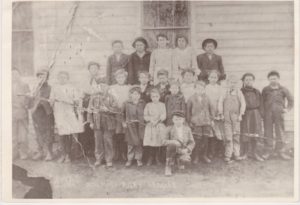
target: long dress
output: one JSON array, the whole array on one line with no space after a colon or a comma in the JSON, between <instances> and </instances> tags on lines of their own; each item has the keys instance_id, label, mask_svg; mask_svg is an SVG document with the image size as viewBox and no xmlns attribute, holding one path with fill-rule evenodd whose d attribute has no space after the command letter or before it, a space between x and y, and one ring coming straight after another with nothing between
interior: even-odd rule
<instances>
[{"instance_id":1,"label":"long dress","mask_svg":"<svg viewBox=\"0 0 300 205\"><path fill-rule=\"evenodd\" d=\"M166 108L164 104L160 102L156 103L151 102L146 105L146 106L144 110L144 118L147 123L145 130L144 141L143 140L144 146L149 146L158 147L162 146L165 139L166 134L166 130L165 125L161 122L166 119ZM151 119L160 120L157 124L152 124L150 121Z\"/></svg>"},{"instance_id":2,"label":"long dress","mask_svg":"<svg viewBox=\"0 0 300 205\"><path fill-rule=\"evenodd\" d=\"M84 130L83 117L81 113L75 106L76 100L80 105L81 97L80 92L73 87L69 84L63 85L57 85L53 87L51 92L50 99L54 101L54 108L53 106L55 123L59 135L68 135L76 133L82 133Z\"/></svg>"}]
</instances>

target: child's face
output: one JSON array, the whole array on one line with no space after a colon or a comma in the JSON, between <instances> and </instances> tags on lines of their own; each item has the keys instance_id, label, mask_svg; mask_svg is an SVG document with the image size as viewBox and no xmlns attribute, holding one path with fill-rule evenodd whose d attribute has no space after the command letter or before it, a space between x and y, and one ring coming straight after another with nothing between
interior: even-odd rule
<instances>
[{"instance_id":1,"label":"child's face","mask_svg":"<svg viewBox=\"0 0 300 205\"><path fill-rule=\"evenodd\" d=\"M205 51L210 54L214 53L215 47L213 43L207 43L205 47Z\"/></svg>"},{"instance_id":2,"label":"child's face","mask_svg":"<svg viewBox=\"0 0 300 205\"><path fill-rule=\"evenodd\" d=\"M236 79L232 79L228 81L228 85L230 89L236 89L238 84L238 81Z\"/></svg>"},{"instance_id":3,"label":"child's face","mask_svg":"<svg viewBox=\"0 0 300 205\"><path fill-rule=\"evenodd\" d=\"M133 102L134 101L135 102L139 100L141 95L140 94L139 92L135 91L131 93L130 96Z\"/></svg>"},{"instance_id":4,"label":"child's face","mask_svg":"<svg viewBox=\"0 0 300 205\"><path fill-rule=\"evenodd\" d=\"M116 80L119 85L121 85L125 84L126 78L126 76L122 74L116 76Z\"/></svg>"},{"instance_id":5,"label":"child's face","mask_svg":"<svg viewBox=\"0 0 300 205\"><path fill-rule=\"evenodd\" d=\"M195 87L196 91L194 91L198 94L196 95L201 95L205 93L205 86L198 84L197 83Z\"/></svg>"},{"instance_id":6,"label":"child's face","mask_svg":"<svg viewBox=\"0 0 300 205\"><path fill-rule=\"evenodd\" d=\"M94 65L91 65L89 69L90 74L93 76L97 76L99 72L99 70L98 66Z\"/></svg>"},{"instance_id":7,"label":"child's face","mask_svg":"<svg viewBox=\"0 0 300 205\"><path fill-rule=\"evenodd\" d=\"M185 120L184 119L184 118L177 116L173 116L172 120L175 126L182 126Z\"/></svg>"},{"instance_id":8,"label":"child's face","mask_svg":"<svg viewBox=\"0 0 300 205\"><path fill-rule=\"evenodd\" d=\"M245 77L244 81L244 85L248 87L253 87L254 81L253 77L252 76L248 76L246 77Z\"/></svg>"},{"instance_id":9,"label":"child's face","mask_svg":"<svg viewBox=\"0 0 300 205\"><path fill-rule=\"evenodd\" d=\"M165 75L159 75L158 77L158 81L163 84L166 84L168 81L168 77Z\"/></svg>"},{"instance_id":10,"label":"child's face","mask_svg":"<svg viewBox=\"0 0 300 205\"><path fill-rule=\"evenodd\" d=\"M123 48L123 44L119 43L114 43L112 46L112 48L113 52L117 54L122 53Z\"/></svg>"},{"instance_id":11,"label":"child's face","mask_svg":"<svg viewBox=\"0 0 300 205\"><path fill-rule=\"evenodd\" d=\"M178 85L173 84L173 85L170 86L170 90L171 94L175 95L176 94L179 92L179 88Z\"/></svg>"},{"instance_id":12,"label":"child's face","mask_svg":"<svg viewBox=\"0 0 300 205\"><path fill-rule=\"evenodd\" d=\"M151 93L151 98L152 102L159 102L160 96L158 93Z\"/></svg>"},{"instance_id":13,"label":"child's face","mask_svg":"<svg viewBox=\"0 0 300 205\"><path fill-rule=\"evenodd\" d=\"M65 74L59 74L58 77L58 83L61 85L63 85L67 83L69 79L69 76Z\"/></svg>"},{"instance_id":14,"label":"child's face","mask_svg":"<svg viewBox=\"0 0 300 205\"><path fill-rule=\"evenodd\" d=\"M209 83L212 84L216 84L218 80L218 74L216 73L211 73L208 78Z\"/></svg>"},{"instance_id":15,"label":"child's face","mask_svg":"<svg viewBox=\"0 0 300 205\"><path fill-rule=\"evenodd\" d=\"M143 85L147 84L149 81L149 77L145 74L141 73L139 76L139 82Z\"/></svg>"},{"instance_id":16,"label":"child's face","mask_svg":"<svg viewBox=\"0 0 300 205\"><path fill-rule=\"evenodd\" d=\"M194 81L194 77L193 73L189 72L186 72L183 77L183 81L187 83L192 83Z\"/></svg>"},{"instance_id":17,"label":"child's face","mask_svg":"<svg viewBox=\"0 0 300 205\"><path fill-rule=\"evenodd\" d=\"M12 73L12 82L19 81L21 77L20 76L19 72L15 70L13 70Z\"/></svg>"},{"instance_id":18,"label":"child's face","mask_svg":"<svg viewBox=\"0 0 300 205\"><path fill-rule=\"evenodd\" d=\"M177 41L178 48L182 49L186 48L187 44L186 40L184 39L186 38L179 38Z\"/></svg>"},{"instance_id":19,"label":"child's face","mask_svg":"<svg viewBox=\"0 0 300 205\"><path fill-rule=\"evenodd\" d=\"M278 85L279 81L279 80L278 76L274 75L273 75L268 78L268 79L270 83L270 85L274 85L272 86Z\"/></svg>"},{"instance_id":20,"label":"child's face","mask_svg":"<svg viewBox=\"0 0 300 205\"><path fill-rule=\"evenodd\" d=\"M138 40L135 44L135 48L137 52L144 52L145 51L145 47L144 43L143 43L139 41Z\"/></svg>"},{"instance_id":21,"label":"child's face","mask_svg":"<svg viewBox=\"0 0 300 205\"><path fill-rule=\"evenodd\" d=\"M160 48L166 48L167 47L168 41L165 37L158 37L157 41L159 49Z\"/></svg>"}]
</instances>

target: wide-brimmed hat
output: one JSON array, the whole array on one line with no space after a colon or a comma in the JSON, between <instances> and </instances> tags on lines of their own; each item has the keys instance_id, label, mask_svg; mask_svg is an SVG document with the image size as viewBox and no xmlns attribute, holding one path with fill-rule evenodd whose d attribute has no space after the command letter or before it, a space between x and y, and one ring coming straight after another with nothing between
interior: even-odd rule
<instances>
[{"instance_id":1,"label":"wide-brimmed hat","mask_svg":"<svg viewBox=\"0 0 300 205\"><path fill-rule=\"evenodd\" d=\"M205 39L202 43L202 48L205 49L206 45L206 44L211 43L213 43L216 49L218 45L218 44L216 40L214 39L208 38L210 39Z\"/></svg>"}]
</instances>

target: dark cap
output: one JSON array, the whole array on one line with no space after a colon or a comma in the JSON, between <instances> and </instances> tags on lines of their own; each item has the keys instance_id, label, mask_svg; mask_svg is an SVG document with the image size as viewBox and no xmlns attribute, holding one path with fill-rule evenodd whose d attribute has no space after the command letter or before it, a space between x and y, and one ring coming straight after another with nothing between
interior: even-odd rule
<instances>
[{"instance_id":1,"label":"dark cap","mask_svg":"<svg viewBox=\"0 0 300 205\"><path fill-rule=\"evenodd\" d=\"M141 89L139 85L134 85L130 88L129 93L137 92L141 94Z\"/></svg>"},{"instance_id":2,"label":"dark cap","mask_svg":"<svg viewBox=\"0 0 300 205\"><path fill-rule=\"evenodd\" d=\"M175 116L185 118L185 116L184 112L180 111L175 111L172 113L172 117Z\"/></svg>"},{"instance_id":3,"label":"dark cap","mask_svg":"<svg viewBox=\"0 0 300 205\"><path fill-rule=\"evenodd\" d=\"M163 69L162 69L157 72L157 76L164 75L168 76L169 72L167 70Z\"/></svg>"}]
</instances>

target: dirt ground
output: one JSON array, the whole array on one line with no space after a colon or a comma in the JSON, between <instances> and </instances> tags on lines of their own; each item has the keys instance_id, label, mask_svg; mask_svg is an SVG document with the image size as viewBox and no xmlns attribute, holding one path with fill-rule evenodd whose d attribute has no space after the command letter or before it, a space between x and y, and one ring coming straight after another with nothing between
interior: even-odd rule
<instances>
[{"instance_id":1,"label":"dirt ground","mask_svg":"<svg viewBox=\"0 0 300 205\"><path fill-rule=\"evenodd\" d=\"M285 161L275 158L264 162L257 162L251 159L227 165L220 159L215 159L212 164L206 164L192 165L188 166L186 170L182 171L175 170L174 176L168 177L164 177L164 166L154 166L138 168L134 165L129 168L125 168L122 162L115 164L114 168L108 169L104 167L99 167L94 170L83 160L73 162L72 164L60 164L54 161L50 162L35 161L29 160L23 161L19 160L14 163L28 170L30 176L43 176L50 180L53 191L53 198L120 198L167 197L243 197L293 197L293 160L289 161Z\"/></svg>"}]
</instances>

